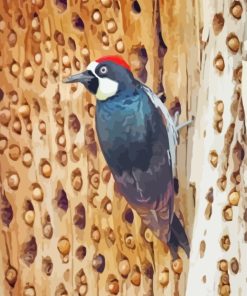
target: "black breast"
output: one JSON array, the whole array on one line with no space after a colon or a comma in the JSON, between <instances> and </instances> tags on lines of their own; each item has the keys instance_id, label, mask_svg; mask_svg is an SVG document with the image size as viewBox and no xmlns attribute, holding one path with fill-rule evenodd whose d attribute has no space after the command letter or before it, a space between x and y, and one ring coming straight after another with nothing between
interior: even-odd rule
<instances>
[{"instance_id":1,"label":"black breast","mask_svg":"<svg viewBox=\"0 0 247 296\"><path fill-rule=\"evenodd\" d=\"M143 170L147 170L152 154L152 138L155 136L149 123L148 123L154 115L151 107L146 96L142 97L139 95L120 101L115 98L115 99L97 103L96 122L96 127L101 148L107 162L114 172L120 174L124 171L130 171L133 167L137 167Z\"/></svg>"}]
</instances>

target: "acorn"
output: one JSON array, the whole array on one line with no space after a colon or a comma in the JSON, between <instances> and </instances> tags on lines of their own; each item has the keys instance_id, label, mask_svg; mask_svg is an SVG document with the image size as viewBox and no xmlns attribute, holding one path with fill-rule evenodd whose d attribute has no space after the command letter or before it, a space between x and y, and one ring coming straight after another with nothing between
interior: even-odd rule
<instances>
[{"instance_id":1,"label":"acorn","mask_svg":"<svg viewBox=\"0 0 247 296\"><path fill-rule=\"evenodd\" d=\"M233 215L232 207L229 205L227 205L223 210L223 216L226 221L232 221Z\"/></svg>"},{"instance_id":2,"label":"acorn","mask_svg":"<svg viewBox=\"0 0 247 296\"><path fill-rule=\"evenodd\" d=\"M60 253L64 256L68 255L70 251L70 243L68 239L64 237L62 238L58 241L57 247Z\"/></svg>"},{"instance_id":3,"label":"acorn","mask_svg":"<svg viewBox=\"0 0 247 296\"><path fill-rule=\"evenodd\" d=\"M42 134L46 134L46 123L44 121L40 121L39 125L39 129Z\"/></svg>"},{"instance_id":4,"label":"acorn","mask_svg":"<svg viewBox=\"0 0 247 296\"><path fill-rule=\"evenodd\" d=\"M134 271L131 276L131 283L136 286L140 286L141 280L141 273L138 271Z\"/></svg>"},{"instance_id":5,"label":"acorn","mask_svg":"<svg viewBox=\"0 0 247 296\"><path fill-rule=\"evenodd\" d=\"M68 263L69 261L69 257L70 256L66 255L62 258L62 262L64 263Z\"/></svg>"},{"instance_id":6,"label":"acorn","mask_svg":"<svg viewBox=\"0 0 247 296\"><path fill-rule=\"evenodd\" d=\"M64 134L63 133L58 137L57 141L60 146L65 147L66 145L66 139Z\"/></svg>"},{"instance_id":7,"label":"acorn","mask_svg":"<svg viewBox=\"0 0 247 296\"><path fill-rule=\"evenodd\" d=\"M10 286L14 287L15 284L17 279L17 270L15 268L11 267L9 267L6 272L5 274L5 278L7 282L8 282Z\"/></svg>"},{"instance_id":8,"label":"acorn","mask_svg":"<svg viewBox=\"0 0 247 296\"><path fill-rule=\"evenodd\" d=\"M11 173L8 178L8 184L11 189L16 190L17 190L19 185L20 179L17 173Z\"/></svg>"},{"instance_id":9,"label":"acorn","mask_svg":"<svg viewBox=\"0 0 247 296\"><path fill-rule=\"evenodd\" d=\"M219 120L216 122L216 126L215 126L217 131L220 133L221 133L223 126L223 120Z\"/></svg>"},{"instance_id":10,"label":"acorn","mask_svg":"<svg viewBox=\"0 0 247 296\"><path fill-rule=\"evenodd\" d=\"M111 172L108 166L105 166L102 171L102 179L104 183L108 183L110 179L111 175Z\"/></svg>"},{"instance_id":11,"label":"acorn","mask_svg":"<svg viewBox=\"0 0 247 296\"><path fill-rule=\"evenodd\" d=\"M239 269L239 264L236 258L232 258L230 262L230 266L233 273L236 274L238 273Z\"/></svg>"},{"instance_id":12,"label":"acorn","mask_svg":"<svg viewBox=\"0 0 247 296\"><path fill-rule=\"evenodd\" d=\"M111 7L112 3L112 0L101 0L102 5L106 7L107 8Z\"/></svg>"},{"instance_id":13,"label":"acorn","mask_svg":"<svg viewBox=\"0 0 247 296\"><path fill-rule=\"evenodd\" d=\"M102 42L105 46L109 46L109 38L107 34L102 34Z\"/></svg>"},{"instance_id":14,"label":"acorn","mask_svg":"<svg viewBox=\"0 0 247 296\"><path fill-rule=\"evenodd\" d=\"M50 40L46 40L45 43L45 48L46 52L49 52L51 50L52 46L51 41Z\"/></svg>"},{"instance_id":15,"label":"acorn","mask_svg":"<svg viewBox=\"0 0 247 296\"><path fill-rule=\"evenodd\" d=\"M48 223L44 225L43 228L43 234L45 238L50 239L52 237L53 233L53 229L51 224L49 223Z\"/></svg>"},{"instance_id":16,"label":"acorn","mask_svg":"<svg viewBox=\"0 0 247 296\"><path fill-rule=\"evenodd\" d=\"M6 24L4 20L2 18L0 21L0 31L3 32L6 26Z\"/></svg>"},{"instance_id":17,"label":"acorn","mask_svg":"<svg viewBox=\"0 0 247 296\"><path fill-rule=\"evenodd\" d=\"M36 294L35 289L32 287L26 287L24 290L23 296L35 296Z\"/></svg>"},{"instance_id":18,"label":"acorn","mask_svg":"<svg viewBox=\"0 0 247 296\"><path fill-rule=\"evenodd\" d=\"M218 155L216 151L214 150L212 151L211 151L209 156L211 165L214 167L217 167L218 161Z\"/></svg>"},{"instance_id":19,"label":"acorn","mask_svg":"<svg viewBox=\"0 0 247 296\"><path fill-rule=\"evenodd\" d=\"M29 210L27 211L26 211L24 215L24 219L26 223L27 224L31 226L32 226L35 218L35 212L33 210Z\"/></svg>"},{"instance_id":20,"label":"acorn","mask_svg":"<svg viewBox=\"0 0 247 296\"><path fill-rule=\"evenodd\" d=\"M11 101L12 104L17 104L19 99L18 98L18 94L15 92L14 91L11 95L11 99L10 97Z\"/></svg>"},{"instance_id":21,"label":"acorn","mask_svg":"<svg viewBox=\"0 0 247 296\"><path fill-rule=\"evenodd\" d=\"M220 190L224 191L226 187L227 183L226 175L225 177L224 175L222 176L217 180L217 184Z\"/></svg>"},{"instance_id":22,"label":"acorn","mask_svg":"<svg viewBox=\"0 0 247 296\"><path fill-rule=\"evenodd\" d=\"M13 123L12 127L13 131L17 133L18 134L22 133L21 132L22 127L21 124L20 120L19 120L17 117Z\"/></svg>"},{"instance_id":23,"label":"acorn","mask_svg":"<svg viewBox=\"0 0 247 296\"><path fill-rule=\"evenodd\" d=\"M25 29L25 17L24 19L23 15L19 15L17 19L18 23L19 26L23 29Z\"/></svg>"},{"instance_id":24,"label":"acorn","mask_svg":"<svg viewBox=\"0 0 247 296\"><path fill-rule=\"evenodd\" d=\"M5 108L4 108L0 110L0 123L6 126L8 126L9 123L11 118L11 114L9 109Z\"/></svg>"},{"instance_id":25,"label":"acorn","mask_svg":"<svg viewBox=\"0 0 247 296\"><path fill-rule=\"evenodd\" d=\"M41 75L40 82L41 85L45 88L46 88L48 83L48 79L47 74L43 72Z\"/></svg>"},{"instance_id":26,"label":"acorn","mask_svg":"<svg viewBox=\"0 0 247 296\"><path fill-rule=\"evenodd\" d=\"M80 158L80 152L79 148L75 145L73 145L72 150L72 154L74 158L74 159L78 161Z\"/></svg>"},{"instance_id":27,"label":"acorn","mask_svg":"<svg viewBox=\"0 0 247 296\"><path fill-rule=\"evenodd\" d=\"M86 295L87 291L87 285L84 284L80 286L79 289L79 295L82 296Z\"/></svg>"},{"instance_id":28,"label":"acorn","mask_svg":"<svg viewBox=\"0 0 247 296\"><path fill-rule=\"evenodd\" d=\"M214 62L214 64L217 69L217 70L222 71L224 70L225 66L224 60L221 54L218 54L215 59Z\"/></svg>"},{"instance_id":29,"label":"acorn","mask_svg":"<svg viewBox=\"0 0 247 296\"><path fill-rule=\"evenodd\" d=\"M100 180L99 176L99 172L93 169L89 174L89 180L90 184L94 189L98 189Z\"/></svg>"},{"instance_id":30,"label":"acorn","mask_svg":"<svg viewBox=\"0 0 247 296\"><path fill-rule=\"evenodd\" d=\"M119 53L123 53L125 49L123 41L121 39L117 41L115 47L115 48Z\"/></svg>"},{"instance_id":31,"label":"acorn","mask_svg":"<svg viewBox=\"0 0 247 296\"><path fill-rule=\"evenodd\" d=\"M16 77L19 75L20 71L20 67L18 63L14 62L11 66L11 73Z\"/></svg>"},{"instance_id":32,"label":"acorn","mask_svg":"<svg viewBox=\"0 0 247 296\"><path fill-rule=\"evenodd\" d=\"M204 255L206 248L206 244L204 240L203 239L200 243L200 257L201 259Z\"/></svg>"},{"instance_id":33,"label":"acorn","mask_svg":"<svg viewBox=\"0 0 247 296\"><path fill-rule=\"evenodd\" d=\"M120 261L118 267L119 272L123 277L127 277L130 271L130 265L128 260L126 259L124 259Z\"/></svg>"},{"instance_id":34,"label":"acorn","mask_svg":"<svg viewBox=\"0 0 247 296\"><path fill-rule=\"evenodd\" d=\"M85 46L81 51L82 56L87 57L89 56L89 51L87 47Z\"/></svg>"},{"instance_id":35,"label":"acorn","mask_svg":"<svg viewBox=\"0 0 247 296\"><path fill-rule=\"evenodd\" d=\"M233 33L229 35L227 39L227 45L229 49L235 53L237 53L240 47L240 42L238 38L235 34L234 35Z\"/></svg>"},{"instance_id":36,"label":"acorn","mask_svg":"<svg viewBox=\"0 0 247 296\"><path fill-rule=\"evenodd\" d=\"M91 233L91 237L95 242L99 242L101 237L100 233L98 229L99 228L94 228L96 229L93 229Z\"/></svg>"},{"instance_id":37,"label":"acorn","mask_svg":"<svg viewBox=\"0 0 247 296\"><path fill-rule=\"evenodd\" d=\"M153 233L152 232L148 227L145 231L144 236L147 242L151 243L153 240Z\"/></svg>"},{"instance_id":38,"label":"acorn","mask_svg":"<svg viewBox=\"0 0 247 296\"><path fill-rule=\"evenodd\" d=\"M239 192L235 191L231 193L230 194L228 198L230 204L234 206L237 206L239 202L240 196Z\"/></svg>"},{"instance_id":39,"label":"acorn","mask_svg":"<svg viewBox=\"0 0 247 296\"><path fill-rule=\"evenodd\" d=\"M40 65L42 62L42 56L40 52L36 53L34 56L34 60L36 63L36 64Z\"/></svg>"},{"instance_id":40,"label":"acorn","mask_svg":"<svg viewBox=\"0 0 247 296\"><path fill-rule=\"evenodd\" d=\"M32 163L32 159L33 159L31 152L28 151L24 153L22 159L23 164L28 167L30 167Z\"/></svg>"},{"instance_id":41,"label":"acorn","mask_svg":"<svg viewBox=\"0 0 247 296\"><path fill-rule=\"evenodd\" d=\"M181 258L179 258L177 259L172 262L172 268L175 273L180 274L182 273L183 269L183 262Z\"/></svg>"},{"instance_id":42,"label":"acorn","mask_svg":"<svg viewBox=\"0 0 247 296\"><path fill-rule=\"evenodd\" d=\"M111 229L109 229L108 234L108 239L113 243L114 243L116 239L115 236L114 231Z\"/></svg>"},{"instance_id":43,"label":"acorn","mask_svg":"<svg viewBox=\"0 0 247 296\"><path fill-rule=\"evenodd\" d=\"M106 24L107 30L110 34L111 33L115 33L117 30L117 25L114 19L110 19L112 20L107 21L107 26Z\"/></svg>"},{"instance_id":44,"label":"acorn","mask_svg":"<svg viewBox=\"0 0 247 296\"><path fill-rule=\"evenodd\" d=\"M134 237L130 234L128 234L125 239L125 243L128 248L133 249L135 248L135 242Z\"/></svg>"},{"instance_id":45,"label":"acorn","mask_svg":"<svg viewBox=\"0 0 247 296\"><path fill-rule=\"evenodd\" d=\"M68 55L64 55L62 58L62 62L65 67L69 67L70 65L70 60Z\"/></svg>"},{"instance_id":46,"label":"acorn","mask_svg":"<svg viewBox=\"0 0 247 296\"><path fill-rule=\"evenodd\" d=\"M31 134L32 132L32 125L31 121L28 121L26 124L26 131Z\"/></svg>"},{"instance_id":47,"label":"acorn","mask_svg":"<svg viewBox=\"0 0 247 296\"><path fill-rule=\"evenodd\" d=\"M36 42L40 42L41 40L41 32L39 31L35 31L33 34L33 40Z\"/></svg>"},{"instance_id":48,"label":"acorn","mask_svg":"<svg viewBox=\"0 0 247 296\"><path fill-rule=\"evenodd\" d=\"M159 283L164 287L166 287L168 285L169 281L169 271L166 267L161 273L160 271L159 278Z\"/></svg>"},{"instance_id":49,"label":"acorn","mask_svg":"<svg viewBox=\"0 0 247 296\"><path fill-rule=\"evenodd\" d=\"M93 14L92 15L92 19L96 24L100 24L102 20L102 16L99 10L94 10Z\"/></svg>"},{"instance_id":50,"label":"acorn","mask_svg":"<svg viewBox=\"0 0 247 296\"><path fill-rule=\"evenodd\" d=\"M220 295L225 296L230 296L230 291L231 293L230 286L231 285L222 285L220 288Z\"/></svg>"},{"instance_id":51,"label":"acorn","mask_svg":"<svg viewBox=\"0 0 247 296\"><path fill-rule=\"evenodd\" d=\"M108 214L112 214L112 205L111 201L108 201L105 206L105 209Z\"/></svg>"},{"instance_id":52,"label":"acorn","mask_svg":"<svg viewBox=\"0 0 247 296\"><path fill-rule=\"evenodd\" d=\"M218 101L220 102L217 102L216 107L216 109L219 114L223 114L224 110L224 103L222 101Z\"/></svg>"},{"instance_id":53,"label":"acorn","mask_svg":"<svg viewBox=\"0 0 247 296\"><path fill-rule=\"evenodd\" d=\"M57 123L62 126L64 125L64 118L62 112L62 110L58 110L55 114L55 118Z\"/></svg>"},{"instance_id":54,"label":"acorn","mask_svg":"<svg viewBox=\"0 0 247 296\"><path fill-rule=\"evenodd\" d=\"M2 153L7 147L8 143L7 138L2 137L1 139L0 137L0 152Z\"/></svg>"},{"instance_id":55,"label":"acorn","mask_svg":"<svg viewBox=\"0 0 247 296\"><path fill-rule=\"evenodd\" d=\"M10 46L11 47L15 46L17 40L17 36L15 32L13 31L12 30L8 36L8 42Z\"/></svg>"},{"instance_id":56,"label":"acorn","mask_svg":"<svg viewBox=\"0 0 247 296\"><path fill-rule=\"evenodd\" d=\"M72 185L75 190L78 191L80 190L83 184L82 179L80 175L76 175L73 179L72 181Z\"/></svg>"},{"instance_id":57,"label":"acorn","mask_svg":"<svg viewBox=\"0 0 247 296\"><path fill-rule=\"evenodd\" d=\"M18 109L18 113L23 117L25 117L23 118L29 117L30 113L30 108L28 104L25 104L21 105Z\"/></svg>"},{"instance_id":58,"label":"acorn","mask_svg":"<svg viewBox=\"0 0 247 296\"><path fill-rule=\"evenodd\" d=\"M34 77L34 71L32 67L31 66L27 66L24 70L23 75L26 81L31 82L32 82L32 81Z\"/></svg>"},{"instance_id":59,"label":"acorn","mask_svg":"<svg viewBox=\"0 0 247 296\"><path fill-rule=\"evenodd\" d=\"M222 273L221 278L220 280L223 285L229 284L229 277L228 273Z\"/></svg>"},{"instance_id":60,"label":"acorn","mask_svg":"<svg viewBox=\"0 0 247 296\"><path fill-rule=\"evenodd\" d=\"M225 236L222 236L220 243L220 244L223 250L224 249L226 251L228 251L230 247L231 244L230 239L228 235L223 235Z\"/></svg>"},{"instance_id":61,"label":"acorn","mask_svg":"<svg viewBox=\"0 0 247 296\"><path fill-rule=\"evenodd\" d=\"M64 166L68 165L67 164L68 158L67 160L67 155L66 151L59 150L56 155L56 158L59 163Z\"/></svg>"},{"instance_id":62,"label":"acorn","mask_svg":"<svg viewBox=\"0 0 247 296\"><path fill-rule=\"evenodd\" d=\"M110 281L108 285L108 290L111 294L116 295L119 293L119 283L117 279L114 279Z\"/></svg>"},{"instance_id":63,"label":"acorn","mask_svg":"<svg viewBox=\"0 0 247 296\"><path fill-rule=\"evenodd\" d=\"M218 266L219 270L224 271L224 272L228 271L228 262L225 260L223 259L218 262Z\"/></svg>"},{"instance_id":64,"label":"acorn","mask_svg":"<svg viewBox=\"0 0 247 296\"><path fill-rule=\"evenodd\" d=\"M39 18L38 17L34 17L32 20L32 27L34 30L38 30L40 23L39 22Z\"/></svg>"},{"instance_id":65,"label":"acorn","mask_svg":"<svg viewBox=\"0 0 247 296\"><path fill-rule=\"evenodd\" d=\"M50 178L52 171L51 165L47 162L46 162L42 165L41 172L42 170L42 175L46 178Z\"/></svg>"},{"instance_id":66,"label":"acorn","mask_svg":"<svg viewBox=\"0 0 247 296\"><path fill-rule=\"evenodd\" d=\"M44 4L44 0L34 0L33 2L34 2L36 6L37 4L37 6L40 10L42 8Z\"/></svg>"},{"instance_id":67,"label":"acorn","mask_svg":"<svg viewBox=\"0 0 247 296\"><path fill-rule=\"evenodd\" d=\"M19 157L21 152L19 146L15 145L11 145L9 148L9 157L13 160L17 160Z\"/></svg>"},{"instance_id":68,"label":"acorn","mask_svg":"<svg viewBox=\"0 0 247 296\"><path fill-rule=\"evenodd\" d=\"M43 193L42 189L38 186L37 186L33 188L32 194L32 198L37 201L42 201L43 199Z\"/></svg>"},{"instance_id":69,"label":"acorn","mask_svg":"<svg viewBox=\"0 0 247 296\"><path fill-rule=\"evenodd\" d=\"M224 18L222 13L218 13L214 15L213 22L213 28L215 35L217 35L222 31L224 24Z\"/></svg>"},{"instance_id":70,"label":"acorn","mask_svg":"<svg viewBox=\"0 0 247 296\"><path fill-rule=\"evenodd\" d=\"M243 10L242 6L240 2L241 1L234 1L231 7L230 11L233 16L237 19L239 20L241 18Z\"/></svg>"}]
</instances>

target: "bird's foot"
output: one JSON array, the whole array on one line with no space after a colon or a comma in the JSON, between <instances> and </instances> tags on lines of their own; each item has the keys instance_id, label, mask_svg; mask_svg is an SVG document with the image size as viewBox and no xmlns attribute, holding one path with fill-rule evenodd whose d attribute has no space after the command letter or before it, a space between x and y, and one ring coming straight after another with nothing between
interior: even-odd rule
<instances>
[{"instance_id":1,"label":"bird's foot","mask_svg":"<svg viewBox=\"0 0 247 296\"><path fill-rule=\"evenodd\" d=\"M195 117L193 115L192 118L189 120L183 123L181 123L181 124L176 126L176 130L178 131L183 128L187 126L192 124L194 121Z\"/></svg>"}]
</instances>

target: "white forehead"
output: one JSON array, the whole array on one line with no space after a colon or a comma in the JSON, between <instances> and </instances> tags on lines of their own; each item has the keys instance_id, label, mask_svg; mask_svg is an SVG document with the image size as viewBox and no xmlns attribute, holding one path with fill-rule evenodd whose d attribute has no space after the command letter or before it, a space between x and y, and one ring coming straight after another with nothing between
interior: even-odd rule
<instances>
[{"instance_id":1,"label":"white forehead","mask_svg":"<svg viewBox=\"0 0 247 296\"><path fill-rule=\"evenodd\" d=\"M93 71L92 72L98 77L96 73L95 72L96 67L100 64L99 63L94 61L93 61L88 65L87 70Z\"/></svg>"}]
</instances>

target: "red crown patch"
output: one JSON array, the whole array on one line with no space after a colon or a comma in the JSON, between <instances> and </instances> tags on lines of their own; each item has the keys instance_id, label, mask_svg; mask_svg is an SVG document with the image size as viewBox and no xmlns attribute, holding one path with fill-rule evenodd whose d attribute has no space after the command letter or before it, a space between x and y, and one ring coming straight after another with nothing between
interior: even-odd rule
<instances>
[{"instance_id":1,"label":"red crown patch","mask_svg":"<svg viewBox=\"0 0 247 296\"><path fill-rule=\"evenodd\" d=\"M118 56L105 56L103 57L102 57L96 60L96 62L100 63L103 62L110 61L127 69L130 71L130 67L129 65L122 57Z\"/></svg>"}]
</instances>

